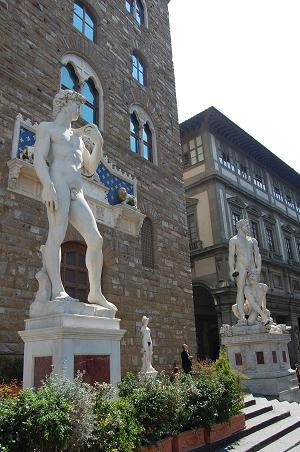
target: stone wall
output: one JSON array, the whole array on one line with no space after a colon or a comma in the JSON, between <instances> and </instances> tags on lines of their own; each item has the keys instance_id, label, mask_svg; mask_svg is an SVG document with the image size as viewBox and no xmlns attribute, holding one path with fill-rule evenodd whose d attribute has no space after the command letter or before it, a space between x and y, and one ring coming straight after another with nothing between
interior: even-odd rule
<instances>
[{"instance_id":1,"label":"stone wall","mask_svg":"<svg viewBox=\"0 0 300 452\"><path fill-rule=\"evenodd\" d=\"M17 331L22 329L37 286L34 276L41 264L38 252L40 245L45 243L47 230L46 213L41 203L7 190L7 162L10 158L14 121L18 113L37 122L50 118L53 95L59 88L60 60L65 53L74 53L85 59L97 73L104 91L104 151L117 165L135 176L138 181L138 208L154 222L155 269L142 268L140 239L104 227L100 228L104 238L104 292L108 299L118 306L123 328L128 329L122 344L122 370L137 369L140 365L140 321L143 314L150 315L154 345L154 362L157 367L168 368L179 357L182 341L195 347L193 306L184 199L174 78L168 17L167 0L148 0L149 29L137 26L134 19L126 12L123 0L93 0L84 2L91 7L97 21L97 43L92 43L72 26L72 0L0 0L0 47L1 55L0 78L0 148L1 154L0 181L0 317L1 321L0 352L1 356L22 356L23 346ZM129 146L129 108L132 103L138 104L151 116L157 135L158 167L131 152ZM141 50L146 59L149 76L149 88L142 87L131 77L131 53L134 48ZM70 229L67 237L76 237L76 233Z\"/></svg>"}]
</instances>

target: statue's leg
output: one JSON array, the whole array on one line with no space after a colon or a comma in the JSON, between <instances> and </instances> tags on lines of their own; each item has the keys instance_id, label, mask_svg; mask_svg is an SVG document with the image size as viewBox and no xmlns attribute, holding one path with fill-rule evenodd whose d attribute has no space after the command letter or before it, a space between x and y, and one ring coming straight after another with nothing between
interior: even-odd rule
<instances>
[{"instance_id":1,"label":"statue's leg","mask_svg":"<svg viewBox=\"0 0 300 452\"><path fill-rule=\"evenodd\" d=\"M237 304L233 304L235 305L232 305L232 309L233 313L235 316L236 317L239 319L240 319L240 315L239 310Z\"/></svg>"},{"instance_id":2,"label":"statue's leg","mask_svg":"<svg viewBox=\"0 0 300 452\"><path fill-rule=\"evenodd\" d=\"M103 262L102 246L103 240L98 230L94 216L82 193L79 193L76 199L71 201L69 216L70 223L78 230L83 237L87 245L86 264L88 271L90 287L90 292L88 296L89 303L98 304L102 306L116 311L117 309L113 304L108 302L102 293L101 286L101 277Z\"/></svg>"},{"instance_id":3,"label":"statue's leg","mask_svg":"<svg viewBox=\"0 0 300 452\"><path fill-rule=\"evenodd\" d=\"M47 210L49 225L49 229L48 236L44 251L45 266L51 282L51 300L65 298L68 296L63 287L60 274L61 254L60 246L64 239L68 223L68 214L70 202L70 191L68 187L64 182L60 181L59 183L55 183L58 199L58 209L53 212L48 209Z\"/></svg>"},{"instance_id":4,"label":"statue's leg","mask_svg":"<svg viewBox=\"0 0 300 452\"><path fill-rule=\"evenodd\" d=\"M245 314L244 309L245 298L244 297L244 291L246 280L246 274L247 274L246 270L242 269L240 270L239 268L239 275L237 278L237 297L236 299L240 317L239 322L242 323L246 322Z\"/></svg>"}]
</instances>

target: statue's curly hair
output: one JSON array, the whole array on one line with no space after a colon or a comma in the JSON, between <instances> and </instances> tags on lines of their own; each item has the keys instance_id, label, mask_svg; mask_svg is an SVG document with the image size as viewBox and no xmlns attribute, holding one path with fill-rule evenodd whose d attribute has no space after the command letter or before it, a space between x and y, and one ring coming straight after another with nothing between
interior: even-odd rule
<instances>
[{"instance_id":1,"label":"statue's curly hair","mask_svg":"<svg viewBox=\"0 0 300 452\"><path fill-rule=\"evenodd\" d=\"M61 89L55 96L53 100L53 109L52 113L54 118L56 117L61 110L70 100L84 104L86 101L85 97L79 93L72 90L66 89L65 90Z\"/></svg>"}]
</instances>

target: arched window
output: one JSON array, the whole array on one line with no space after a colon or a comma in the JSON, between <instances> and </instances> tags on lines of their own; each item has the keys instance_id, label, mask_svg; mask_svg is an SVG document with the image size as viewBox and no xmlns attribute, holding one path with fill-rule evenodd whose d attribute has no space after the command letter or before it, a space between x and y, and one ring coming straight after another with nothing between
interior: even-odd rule
<instances>
[{"instance_id":1,"label":"arched window","mask_svg":"<svg viewBox=\"0 0 300 452\"><path fill-rule=\"evenodd\" d=\"M132 74L134 79L138 81L141 85L145 86L146 84L146 75L145 66L140 57L134 52L132 55Z\"/></svg>"},{"instance_id":2,"label":"arched window","mask_svg":"<svg viewBox=\"0 0 300 452\"><path fill-rule=\"evenodd\" d=\"M86 248L84 245L77 242L67 242L62 244L61 251L62 255L61 264L61 278L66 291L71 297L79 299L80 301L87 302L87 299L89 291L89 286L87 269L85 263Z\"/></svg>"},{"instance_id":3,"label":"arched window","mask_svg":"<svg viewBox=\"0 0 300 452\"><path fill-rule=\"evenodd\" d=\"M139 124L135 113L132 113L130 117L130 148L133 152L138 153L139 153Z\"/></svg>"},{"instance_id":4,"label":"arched window","mask_svg":"<svg viewBox=\"0 0 300 452\"><path fill-rule=\"evenodd\" d=\"M71 64L67 64L67 65L62 67L61 70L61 88L64 89L70 89L76 91L80 90L79 89L79 81L74 69L72 65Z\"/></svg>"},{"instance_id":5,"label":"arched window","mask_svg":"<svg viewBox=\"0 0 300 452\"><path fill-rule=\"evenodd\" d=\"M95 42L95 20L93 16L89 10L79 1L74 2L73 15L73 25L85 36L91 41Z\"/></svg>"},{"instance_id":6,"label":"arched window","mask_svg":"<svg viewBox=\"0 0 300 452\"><path fill-rule=\"evenodd\" d=\"M152 150L152 134L148 123L145 123L143 130L143 156L146 160L153 161Z\"/></svg>"},{"instance_id":7,"label":"arched window","mask_svg":"<svg viewBox=\"0 0 300 452\"><path fill-rule=\"evenodd\" d=\"M153 227L152 222L147 216L144 220L141 230L141 241L142 261L142 265L148 268L154 268L154 254L153 231Z\"/></svg>"},{"instance_id":8,"label":"arched window","mask_svg":"<svg viewBox=\"0 0 300 452\"><path fill-rule=\"evenodd\" d=\"M133 104L130 108L130 147L131 151L141 156L145 159L153 163L157 164L157 158L156 135L154 127L152 121L147 113L137 104Z\"/></svg>"},{"instance_id":9,"label":"arched window","mask_svg":"<svg viewBox=\"0 0 300 452\"><path fill-rule=\"evenodd\" d=\"M89 123L97 123L98 109L97 110L98 98L98 94L94 83L92 79L90 78L83 84L81 92L87 100L86 102L82 107L82 112L81 117Z\"/></svg>"},{"instance_id":10,"label":"arched window","mask_svg":"<svg viewBox=\"0 0 300 452\"><path fill-rule=\"evenodd\" d=\"M125 0L125 6L127 11L131 14L132 14L136 21L137 21L138 25L145 25L147 28L147 16L146 3L141 0Z\"/></svg>"},{"instance_id":11,"label":"arched window","mask_svg":"<svg viewBox=\"0 0 300 452\"><path fill-rule=\"evenodd\" d=\"M87 122L97 124L103 132L103 92L101 84L94 70L83 59L76 55L68 54L63 57L62 62L64 65L61 69L61 89L72 89L83 94L87 101L82 107L81 112L81 118Z\"/></svg>"}]
</instances>

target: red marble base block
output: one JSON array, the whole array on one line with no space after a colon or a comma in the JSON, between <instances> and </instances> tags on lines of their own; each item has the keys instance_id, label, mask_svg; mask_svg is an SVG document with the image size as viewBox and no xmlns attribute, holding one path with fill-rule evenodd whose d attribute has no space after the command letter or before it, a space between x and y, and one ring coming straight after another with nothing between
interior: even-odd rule
<instances>
[{"instance_id":1,"label":"red marble base block","mask_svg":"<svg viewBox=\"0 0 300 452\"><path fill-rule=\"evenodd\" d=\"M46 380L44 379L51 374L52 370L52 356L45 356L43 357L35 357L34 360L34 387L37 388L41 387L42 383L42 380Z\"/></svg>"},{"instance_id":2,"label":"red marble base block","mask_svg":"<svg viewBox=\"0 0 300 452\"><path fill-rule=\"evenodd\" d=\"M74 355L74 376L76 376L78 371L83 372L83 381L90 384L99 383L104 383L102 382L110 383L110 355Z\"/></svg>"}]
</instances>

